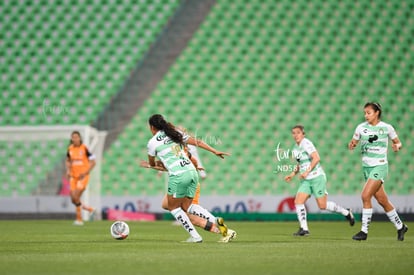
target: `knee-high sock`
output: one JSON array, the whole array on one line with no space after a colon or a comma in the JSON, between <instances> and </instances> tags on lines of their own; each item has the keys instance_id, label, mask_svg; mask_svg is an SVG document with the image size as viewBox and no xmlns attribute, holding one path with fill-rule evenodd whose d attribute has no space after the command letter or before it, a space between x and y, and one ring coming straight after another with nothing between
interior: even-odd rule
<instances>
[{"instance_id":1,"label":"knee-high sock","mask_svg":"<svg viewBox=\"0 0 414 275\"><path fill-rule=\"evenodd\" d=\"M211 222L216 223L216 217L208 211L208 210L197 204L192 204L188 209L188 213L201 217Z\"/></svg>"},{"instance_id":2,"label":"knee-high sock","mask_svg":"<svg viewBox=\"0 0 414 275\"><path fill-rule=\"evenodd\" d=\"M369 224L370 224L373 212L373 209L371 208L363 208L362 211L362 222L361 231L365 232L363 233L368 233Z\"/></svg>"},{"instance_id":3,"label":"knee-high sock","mask_svg":"<svg viewBox=\"0 0 414 275\"><path fill-rule=\"evenodd\" d=\"M187 215L182 209L183 208L179 207L170 211L170 212L175 218L190 235L195 238L201 238L201 237L197 231Z\"/></svg>"},{"instance_id":4,"label":"knee-high sock","mask_svg":"<svg viewBox=\"0 0 414 275\"><path fill-rule=\"evenodd\" d=\"M300 227L304 230L308 230L307 217L306 209L304 205L305 204L296 204L296 211L298 220L300 224Z\"/></svg>"},{"instance_id":5,"label":"knee-high sock","mask_svg":"<svg viewBox=\"0 0 414 275\"><path fill-rule=\"evenodd\" d=\"M403 226L403 224L398 214L395 209L392 210L386 213L390 221L393 223L397 230L400 230Z\"/></svg>"},{"instance_id":6,"label":"knee-high sock","mask_svg":"<svg viewBox=\"0 0 414 275\"><path fill-rule=\"evenodd\" d=\"M326 207L327 210L333 212L339 213L345 216L347 216L349 214L349 210L346 209L339 205L334 202L330 201L328 201Z\"/></svg>"}]
</instances>

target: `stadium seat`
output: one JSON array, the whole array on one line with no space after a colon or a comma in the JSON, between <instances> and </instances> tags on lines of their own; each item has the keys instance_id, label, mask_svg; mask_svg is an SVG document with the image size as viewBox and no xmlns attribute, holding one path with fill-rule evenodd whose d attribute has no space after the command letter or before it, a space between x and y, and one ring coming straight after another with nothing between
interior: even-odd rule
<instances>
[{"instance_id":1,"label":"stadium seat","mask_svg":"<svg viewBox=\"0 0 414 275\"><path fill-rule=\"evenodd\" d=\"M362 105L367 101L379 100L384 108L384 120L394 125L405 148L396 156L390 151L390 173L387 181L397 183L389 190L395 195L414 191L408 187L413 180L413 176L404 172L414 169L411 159L414 151L411 141L412 131L409 124L414 110L412 71L414 64L411 51L413 26L410 12L414 7L413 3L396 0L372 4L369 0L354 2L300 1L243 0L231 2L219 0L181 55L139 110L131 123L106 152L103 170L103 193L118 195L158 194L165 192L163 183L153 172L136 166L137 159L146 158L146 144L151 135L148 130L147 119L152 113L162 113L175 124L185 126L216 148L231 152L232 156L221 160L209 153L199 150L209 176L203 183L203 194L294 194L298 184L285 184L282 174L272 173L278 162L274 151L278 143L285 151L293 146L290 130L293 125L304 124L307 137L316 143L327 177L330 194L360 194L363 182L359 150L349 152L346 147L357 124L363 121ZM126 79L130 70L144 54L178 4L178 1L158 1L141 9L142 2L129 2L121 6L110 0L103 4L84 2L75 7L58 1L43 8L41 3L32 5L34 12L28 13L25 5L20 2L9 1L1 6L8 19L0 19L5 31L3 46L6 53L0 75L4 81L0 83L5 98L10 97L0 112L1 125L87 123L93 121ZM50 107L69 106L71 111L62 115L44 115L39 109L46 99L50 100ZM90 6L89 21L78 12L85 4ZM14 27L13 21L27 27L24 33L18 32ZM29 70L36 64L41 64L37 74ZM34 45L44 50L36 52L28 51ZM55 60L63 60L62 64L55 69ZM294 165L294 160L288 159L285 164ZM127 18L121 25L119 18ZM78 108L84 104L90 108Z\"/></svg>"},{"instance_id":2,"label":"stadium seat","mask_svg":"<svg viewBox=\"0 0 414 275\"><path fill-rule=\"evenodd\" d=\"M0 16L0 24L5 30L0 47L0 52L5 53L2 57L0 72L0 89L3 94L0 111L0 126L72 124L89 124L94 121L111 99L120 89L132 70L150 47L168 20L181 3L177 0L162 0L157 2L131 1L120 4L116 1L105 1L101 2L83 1L72 3L63 1L49 2L40 2L11 1L1 2L0 9L5 16ZM33 181L19 187L17 183L7 189L9 193L0 193L0 195L10 195L10 190L16 190L20 195L29 194L45 174L46 170L42 167L41 171L36 171ZM45 157L45 160L51 167L56 158ZM24 163L26 159L23 155L21 159L16 158L16 163ZM15 175L19 182L26 182L20 175ZM4 182L9 175L3 175L0 179ZM58 159L65 157L63 152Z\"/></svg>"},{"instance_id":3,"label":"stadium seat","mask_svg":"<svg viewBox=\"0 0 414 275\"><path fill-rule=\"evenodd\" d=\"M357 124L363 120L362 107L365 101L380 99L384 105L394 106L395 94L389 89L383 89L384 85L392 85L393 71L385 72L381 81L374 80L376 72L382 73L384 61L395 64L390 56L400 55L389 43L394 38L386 28L396 29L409 19L404 15L397 25L391 16L377 25L377 31L367 36L371 23L378 21L374 15L389 9L380 4L372 8L369 2L340 4L321 1L300 1L295 4L289 1L248 1L239 1L231 4L219 1L183 53L138 113L139 117L149 117L157 108L176 124L188 126L197 125L197 135L205 137L220 137L220 144L211 144L222 150L229 150L233 156L220 161L206 152L200 152L209 175L204 184L203 194L295 194L296 185L283 183L283 176L272 173L271 168L278 164L273 152L279 142L286 149L293 147L289 129L296 124L305 124L308 137L317 145L328 180L329 191L333 194L358 194L362 187L362 170L358 153L348 151L346 146ZM400 121L402 112L387 112L387 120L394 124ZM352 23L352 19L362 15L366 20L356 28ZM144 134L138 143L136 148L144 148L149 136ZM134 125L134 132L145 132L147 125ZM137 170L149 182L155 180L151 174ZM398 130L402 140L411 135L403 128ZM390 173L390 180L396 179L401 167ZM403 38L401 48L407 47L410 40ZM413 106L411 98L405 97L406 104ZM407 89L409 85L400 81L402 90ZM403 187L397 187L395 193L404 193ZM401 10L401 5L392 5L395 11ZM127 145L127 138L121 137L120 141ZM411 154L407 152L407 165L411 165L409 159ZM169 93L175 98L164 98ZM368 8L372 10L369 14L365 13ZM383 39L386 31L388 40Z\"/></svg>"}]
</instances>

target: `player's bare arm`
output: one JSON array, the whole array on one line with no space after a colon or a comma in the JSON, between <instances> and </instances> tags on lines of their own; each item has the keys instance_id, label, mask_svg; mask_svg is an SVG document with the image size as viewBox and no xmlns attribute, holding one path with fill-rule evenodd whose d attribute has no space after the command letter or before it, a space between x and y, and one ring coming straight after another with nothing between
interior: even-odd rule
<instances>
[{"instance_id":1,"label":"player's bare arm","mask_svg":"<svg viewBox=\"0 0 414 275\"><path fill-rule=\"evenodd\" d=\"M317 151L315 151L310 155L311 159L311 162L309 166L306 170L305 172L300 175L300 178L305 179L308 175L316 166L320 161L320 157Z\"/></svg>"},{"instance_id":2,"label":"player's bare arm","mask_svg":"<svg viewBox=\"0 0 414 275\"><path fill-rule=\"evenodd\" d=\"M96 161L94 160L90 160L89 162L89 166L88 170L84 173L80 174L79 179L83 179L84 177L90 173L95 166L96 165Z\"/></svg>"},{"instance_id":3,"label":"player's bare arm","mask_svg":"<svg viewBox=\"0 0 414 275\"><path fill-rule=\"evenodd\" d=\"M144 168L151 168L160 171L167 171L167 170L164 166L160 161L155 161L155 158L154 160L154 165L152 165L147 161L143 160L140 162L140 166Z\"/></svg>"},{"instance_id":4,"label":"player's bare arm","mask_svg":"<svg viewBox=\"0 0 414 275\"><path fill-rule=\"evenodd\" d=\"M70 177L71 163L71 162L69 158L66 158L66 176L69 180Z\"/></svg>"},{"instance_id":5,"label":"player's bare arm","mask_svg":"<svg viewBox=\"0 0 414 275\"><path fill-rule=\"evenodd\" d=\"M394 152L398 152L402 147L402 144L398 137L397 137L393 139L392 140L392 148Z\"/></svg>"},{"instance_id":6,"label":"player's bare arm","mask_svg":"<svg viewBox=\"0 0 414 275\"><path fill-rule=\"evenodd\" d=\"M299 171L299 165L297 164L292 172L284 178L286 182L290 182L293 178Z\"/></svg>"},{"instance_id":7,"label":"player's bare arm","mask_svg":"<svg viewBox=\"0 0 414 275\"><path fill-rule=\"evenodd\" d=\"M354 139L353 139L349 142L348 147L348 149L351 150L353 150L357 145L359 141Z\"/></svg>"},{"instance_id":8,"label":"player's bare arm","mask_svg":"<svg viewBox=\"0 0 414 275\"><path fill-rule=\"evenodd\" d=\"M189 137L187 141L188 144L196 146L208 151L212 152L212 153L221 158L224 158L224 156L230 156L230 153L224 152L219 151L210 146L203 141L198 139L192 138L194 137Z\"/></svg>"}]
</instances>

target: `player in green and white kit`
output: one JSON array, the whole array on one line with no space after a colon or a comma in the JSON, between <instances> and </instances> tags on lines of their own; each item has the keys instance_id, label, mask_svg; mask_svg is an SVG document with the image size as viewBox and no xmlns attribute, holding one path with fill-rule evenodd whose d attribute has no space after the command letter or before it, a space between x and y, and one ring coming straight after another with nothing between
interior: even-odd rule
<instances>
[{"instance_id":1,"label":"player in green and white kit","mask_svg":"<svg viewBox=\"0 0 414 275\"><path fill-rule=\"evenodd\" d=\"M351 226L353 226L355 222L354 217L350 209L346 209L332 201L327 201L326 176L320 162L320 157L315 147L311 141L305 137L304 127L301 125L297 125L292 128L292 135L296 143L292 152L298 163L296 167L292 173L285 177L285 179L288 183L297 173L301 173L300 176L301 182L295 198L295 204L297 215L300 225L299 231L293 234L296 236L306 236L310 234L308 229L307 218L305 203L311 195L315 196L318 207L322 210L327 210L333 212L339 213L347 218Z\"/></svg>"},{"instance_id":2,"label":"player in green and white kit","mask_svg":"<svg viewBox=\"0 0 414 275\"><path fill-rule=\"evenodd\" d=\"M206 144L176 130L174 126L163 118L162 115L156 114L149 118L150 130L154 136L148 141L148 160L149 168L156 167L155 157L159 158L163 165L168 170L169 176L167 195L168 207L170 212L175 218L191 236L186 242L202 242L202 238L194 227L186 213L191 208L197 208L192 206L192 201L195 194L198 181L198 175L195 167L184 150L184 143L193 144L211 152L222 158L230 154L218 151ZM221 218L217 223L224 237L227 233L227 229ZM206 221L208 226L213 226L210 221Z\"/></svg>"},{"instance_id":3,"label":"player in green and white kit","mask_svg":"<svg viewBox=\"0 0 414 275\"><path fill-rule=\"evenodd\" d=\"M388 163L387 159L388 143L388 139L392 139L392 147L394 152L398 152L401 149L402 145L394 129L391 125L380 120L382 111L380 103L369 102L364 105L365 119L367 120L357 126L352 139L348 146L350 150L354 150L358 143L361 143L362 162L364 175L366 181L361 196L363 202L362 219L362 224L361 231L352 237L355 240L367 240L368 229L371 219L373 213L371 200L373 196L383 208L390 220L397 229L397 240L404 241L404 235L408 230L407 226L401 221L392 203L389 201L383 185L385 179L388 173Z\"/></svg>"}]
</instances>

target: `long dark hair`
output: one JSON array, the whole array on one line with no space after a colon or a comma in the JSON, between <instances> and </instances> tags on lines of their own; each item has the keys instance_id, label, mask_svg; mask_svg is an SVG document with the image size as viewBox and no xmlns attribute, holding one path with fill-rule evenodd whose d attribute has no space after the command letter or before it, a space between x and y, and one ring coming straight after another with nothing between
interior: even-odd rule
<instances>
[{"instance_id":1,"label":"long dark hair","mask_svg":"<svg viewBox=\"0 0 414 275\"><path fill-rule=\"evenodd\" d=\"M183 135L178 131L176 129L174 125L169 122L166 121L162 115L158 114L153 114L149 119L149 124L159 130L162 130L170 139L176 143L180 144L184 143L183 139Z\"/></svg>"},{"instance_id":2,"label":"long dark hair","mask_svg":"<svg viewBox=\"0 0 414 275\"><path fill-rule=\"evenodd\" d=\"M364 106L364 108L369 107L371 107L375 112L379 111L378 117L379 119L381 118L382 110L382 105L381 107L380 103L376 102L367 102Z\"/></svg>"}]
</instances>

